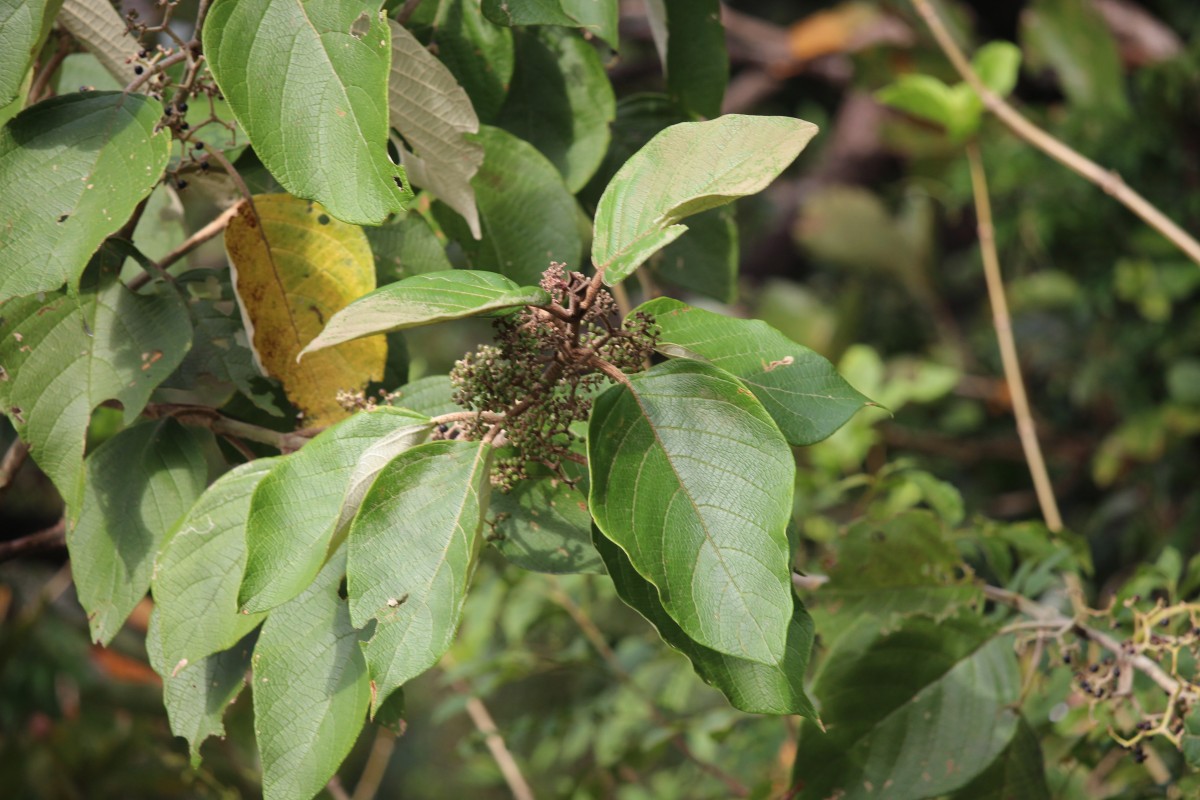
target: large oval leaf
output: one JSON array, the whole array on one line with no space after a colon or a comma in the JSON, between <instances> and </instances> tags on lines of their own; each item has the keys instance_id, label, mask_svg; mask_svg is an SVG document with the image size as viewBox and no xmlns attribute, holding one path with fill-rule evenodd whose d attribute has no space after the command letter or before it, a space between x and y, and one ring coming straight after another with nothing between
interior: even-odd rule
<instances>
[{"instance_id":1,"label":"large oval leaf","mask_svg":"<svg viewBox=\"0 0 1200 800\"><path fill-rule=\"evenodd\" d=\"M344 549L338 551L307 590L292 601L274 610L264 625L252 657L255 730L262 763L264 800L290 800L315 796L331 778L359 736L371 696L360 640L363 634L351 625L347 605L338 590L345 567Z\"/></svg>"},{"instance_id":2,"label":"large oval leaf","mask_svg":"<svg viewBox=\"0 0 1200 800\"><path fill-rule=\"evenodd\" d=\"M461 245L472 267L500 272L519 283L536 283L552 260L577 265L583 247L578 224L578 207L557 169L532 145L500 129L483 126L477 139L485 148L485 162L473 180L484 235L481 241L474 240L462 219L439 204L434 206L435 215L445 231Z\"/></svg>"},{"instance_id":3,"label":"large oval leaf","mask_svg":"<svg viewBox=\"0 0 1200 800\"><path fill-rule=\"evenodd\" d=\"M727 50L719 0L648 0L647 11L656 46L663 64L669 93L679 106L688 112L711 118L719 114L729 76L729 55Z\"/></svg>"},{"instance_id":4,"label":"large oval leaf","mask_svg":"<svg viewBox=\"0 0 1200 800\"><path fill-rule=\"evenodd\" d=\"M391 124L403 137L413 152L401 151L401 157L412 183L428 190L465 218L475 239L482 237L471 179L478 171L484 157L483 148L468 135L478 133L479 122L468 96L449 70L406 29L394 21L389 21L392 29L393 57L389 82L389 116Z\"/></svg>"},{"instance_id":5,"label":"large oval leaf","mask_svg":"<svg viewBox=\"0 0 1200 800\"><path fill-rule=\"evenodd\" d=\"M840 637L813 686L827 731L808 723L803 726L794 775L800 799L814 800L836 796L851 800L884 797L894 800L917 800L944 795L970 782L1002 753L1017 730L1020 677L1011 639L999 635L972 617L937 622L915 617L894 633L879 635L878 623L865 617Z\"/></svg>"},{"instance_id":6,"label":"large oval leaf","mask_svg":"<svg viewBox=\"0 0 1200 800\"><path fill-rule=\"evenodd\" d=\"M122 245L110 244L103 246L76 297L62 291L10 300L0 310L0 403L22 439L31 444L31 452L39 467L49 476L70 508L76 511L81 494L85 437L92 411L106 399L120 401L127 425L137 418L154 388L180 364L191 344L192 333L183 303L170 287L155 295L134 294L117 280L126 251Z\"/></svg>"},{"instance_id":7,"label":"large oval leaf","mask_svg":"<svg viewBox=\"0 0 1200 800\"><path fill-rule=\"evenodd\" d=\"M575 484L569 484L540 465L532 468L530 477L517 483L510 492L493 492L489 503L487 540L510 562L525 569L552 574L605 571L591 539L592 521L586 502L586 482L583 469L568 461L563 467L572 471Z\"/></svg>"},{"instance_id":8,"label":"large oval leaf","mask_svg":"<svg viewBox=\"0 0 1200 800\"><path fill-rule=\"evenodd\" d=\"M505 103L497 120L499 126L537 147L560 171L569 190L576 193L587 183L604 158L610 139L610 124L615 117L616 105L612 87L596 49L573 32L555 28L536 29L516 33L516 67Z\"/></svg>"},{"instance_id":9,"label":"large oval leaf","mask_svg":"<svg viewBox=\"0 0 1200 800\"><path fill-rule=\"evenodd\" d=\"M22 93L21 87L34 53L40 45L49 29L62 0L0 0L0 107L6 106Z\"/></svg>"},{"instance_id":10,"label":"large oval leaf","mask_svg":"<svg viewBox=\"0 0 1200 800\"><path fill-rule=\"evenodd\" d=\"M642 305L638 310L654 316L661 333L659 349L667 355L699 357L735 375L754 392L792 445L808 445L828 437L870 401L842 379L829 361L761 321L738 319L692 307L671 298L659 298Z\"/></svg>"},{"instance_id":11,"label":"large oval leaf","mask_svg":"<svg viewBox=\"0 0 1200 800\"><path fill-rule=\"evenodd\" d=\"M710 365L677 360L629 377L629 384L612 387L597 399L589 424L588 457L591 478L590 507L599 529L627 553L636 571L658 588L664 608L688 636L706 648L771 666L784 659L792 606L788 543L785 530L791 515L794 463L790 449L762 405L733 376Z\"/></svg>"},{"instance_id":12,"label":"large oval leaf","mask_svg":"<svg viewBox=\"0 0 1200 800\"><path fill-rule=\"evenodd\" d=\"M421 274L386 285L355 301L334 315L319 335L301 351L301 355L363 337L472 316L494 315L529 305L544 305L550 302L549 294L537 286L522 287L501 275L485 271L451 270Z\"/></svg>"},{"instance_id":13,"label":"large oval leaf","mask_svg":"<svg viewBox=\"0 0 1200 800\"><path fill-rule=\"evenodd\" d=\"M244 203L225 231L225 244L234 278L234 286L246 328L259 365L267 375L279 379L292 402L303 412L307 425L323 425L348 416L337 400L337 391L359 389L382 377L387 346L383 337L350 344L297 363L297 354L317 336L328 319L351 302L375 288L374 259L362 229L330 218L320 206L285 194L255 196L252 204Z\"/></svg>"},{"instance_id":14,"label":"large oval leaf","mask_svg":"<svg viewBox=\"0 0 1200 800\"><path fill-rule=\"evenodd\" d=\"M348 536L347 584L352 621L362 626L373 618L378 620L373 637L365 648L372 681L373 708L377 708L397 687L435 664L451 644L458 626L479 543L479 532L490 486L488 474L491 447L478 442L442 441L418 446L400 455L383 469L365 497Z\"/></svg>"},{"instance_id":15,"label":"large oval leaf","mask_svg":"<svg viewBox=\"0 0 1200 800\"><path fill-rule=\"evenodd\" d=\"M419 7L410 24L418 34L423 35L419 19L432 26L428 36L430 44L436 46L439 60L450 70L469 95L473 106L481 121L490 121L502 105L513 70L513 49L512 32L491 22L483 15L479 0L440 0L436 4L428 2Z\"/></svg>"},{"instance_id":16,"label":"large oval leaf","mask_svg":"<svg viewBox=\"0 0 1200 800\"><path fill-rule=\"evenodd\" d=\"M67 543L72 565L72 575L80 601L87 613L93 640L107 645L150 587L155 557L169 532L204 490L208 470L203 449L212 436L198 428L184 428L170 419L141 423L117 434L88 456L85 490L77 517L69 521Z\"/></svg>"},{"instance_id":17,"label":"large oval leaf","mask_svg":"<svg viewBox=\"0 0 1200 800\"><path fill-rule=\"evenodd\" d=\"M377 470L392 457L425 438L431 426L427 417L409 411L384 407L368 413L361 413L322 432L302 449L281 461L255 488L246 525L247 552L246 565L239 596L243 611L265 611L296 596L314 579L331 550L348 506L352 516L363 493L354 488L375 476L369 471L354 479L363 463ZM382 462L366 456L378 442L391 442L394 450Z\"/></svg>"},{"instance_id":18,"label":"large oval leaf","mask_svg":"<svg viewBox=\"0 0 1200 800\"><path fill-rule=\"evenodd\" d=\"M597 208L592 253L593 264L605 270L605 282L612 285L628 277L645 259L681 235L687 228L678 222L691 215L762 190L792 162L817 132L817 126L796 118L728 115L706 122L687 122L674 125L659 133L617 172L601 197Z\"/></svg>"},{"instance_id":19,"label":"large oval leaf","mask_svg":"<svg viewBox=\"0 0 1200 800\"><path fill-rule=\"evenodd\" d=\"M114 92L87 92L56 97L25 110L0 129L0 243L0 300L56 289L66 282L74 289L83 270L104 239L123 225L137 204L149 194L161 176L168 159L171 139L167 130L154 130L164 110L159 102L143 95Z\"/></svg>"},{"instance_id":20,"label":"large oval leaf","mask_svg":"<svg viewBox=\"0 0 1200 800\"><path fill-rule=\"evenodd\" d=\"M388 157L388 79L391 57L390 31L383 14L356 0L330 0L318 3L295 0L215 0L206 20L203 33L204 49L211 71L263 164L290 194L319 201L338 219L361 224L380 224L389 213L401 210L410 195L403 184L401 168Z\"/></svg>"},{"instance_id":21,"label":"large oval leaf","mask_svg":"<svg viewBox=\"0 0 1200 800\"><path fill-rule=\"evenodd\" d=\"M238 591L246 560L246 525L253 490L280 459L259 459L231 470L210 486L182 519L156 560L152 587L156 605L156 616L161 625L159 646L166 671L175 672L234 645L261 622L262 615L239 614Z\"/></svg>"},{"instance_id":22,"label":"large oval leaf","mask_svg":"<svg viewBox=\"0 0 1200 800\"><path fill-rule=\"evenodd\" d=\"M663 607L656 589L634 569L625 552L597 531L594 535L595 544L622 600L637 611L651 623L665 642L688 657L698 675L725 695L734 707L748 713L771 714L795 714L815 719L817 715L804 689L804 683L813 642L814 628L812 619L798 599L794 599L793 617L789 625L786 652L778 662L766 665L724 654L698 644L685 634Z\"/></svg>"},{"instance_id":23,"label":"large oval leaf","mask_svg":"<svg viewBox=\"0 0 1200 800\"><path fill-rule=\"evenodd\" d=\"M482 0L482 9L485 16L496 24L510 27L521 25L544 25L582 28L606 41L614 48L618 45L618 25L619 5L617 0Z\"/></svg>"}]
</instances>

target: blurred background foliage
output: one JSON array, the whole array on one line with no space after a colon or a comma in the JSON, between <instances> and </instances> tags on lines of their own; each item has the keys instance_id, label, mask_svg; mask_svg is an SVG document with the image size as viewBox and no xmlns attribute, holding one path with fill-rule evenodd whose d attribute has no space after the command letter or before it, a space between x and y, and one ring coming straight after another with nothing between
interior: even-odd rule
<instances>
[{"instance_id":1,"label":"blurred background foliage","mask_svg":"<svg viewBox=\"0 0 1200 800\"><path fill-rule=\"evenodd\" d=\"M1068 528L1082 538L1056 555L1036 523L1038 508L1015 431L983 282L966 159L940 129L879 105L873 94L906 73L958 80L906 1L732 0L722 10L732 71L723 111L797 116L820 124L822 132L789 173L764 192L701 224L647 274L670 293L764 320L834 361L852 384L877 402L829 440L801 451L794 527L800 568L827 573L834 540L856 519L890 519L922 505L982 574L1036 593L1060 563L1094 564L1089 600L1100 607L1117 593L1165 591L1182 600L1198 591L1200 496L1196 482L1200 420L1200 270L1097 188L1054 164L989 118L980 133L1018 346L1049 468ZM544 797L701 798L731 794L709 763L744 782L755 797L781 796L797 741L794 721L737 714L595 576L545 576L520 572L490 550L477 576L453 658L407 688L406 732L394 743L367 730L340 774L351 787L366 767L384 797L510 796L466 706L482 697L539 795ZM109 651L93 648L61 558L46 556L0 564L0 784L10 798L254 797L258 789L248 696L238 699L228 717L228 738L206 744L204 766L193 772L182 741L171 738L143 645L146 613L137 614ZM1185 228L1200 231L1200 5L1193 0L941 0L936 5L969 50L994 39L1018 44L1025 59L1012 101L1038 124L1116 172ZM1043 742L1052 797L1166 797L1154 785L1171 763L1147 771L1127 761L1077 704L1068 714L1025 709ZM609 156L579 198L593 204L609 175L653 132L683 117L661 95L663 81L641 0L623 2L620 55L598 44L619 101ZM0 504L0 530L11 539L54 523L61 507L49 483L27 462ZM488 332L466 323L409 334L398 368L414 378L441 373ZM167 202L157 220L192 231L211 216L201 204L182 215ZM818 655L838 631L817 608ZM120 424L101 408L90 435L101 440ZM216 242L192 256L195 267L223 259ZM270 177L250 163L243 172L250 185L266 187ZM385 252L399 233L383 229L371 237ZM380 258L380 271L402 278L402 262ZM1041 567L1016 576L1025 555Z\"/></svg>"}]
</instances>

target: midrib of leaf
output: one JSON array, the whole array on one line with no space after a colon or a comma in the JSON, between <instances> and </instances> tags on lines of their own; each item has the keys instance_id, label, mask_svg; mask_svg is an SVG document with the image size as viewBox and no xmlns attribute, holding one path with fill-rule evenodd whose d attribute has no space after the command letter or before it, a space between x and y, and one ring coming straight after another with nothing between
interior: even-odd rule
<instances>
[{"instance_id":1,"label":"midrib of leaf","mask_svg":"<svg viewBox=\"0 0 1200 800\"><path fill-rule=\"evenodd\" d=\"M687 489L684 482L681 478L675 464L650 417L638 391L630 384L629 390L642 413L658 447L662 451L676 481L680 488L677 493L682 493L687 499L704 532L706 540L717 556L723 571L732 584L734 579L726 562L723 551L715 543L707 521L700 511L700 507ZM762 641L767 642L766 634L755 615L750 612L749 617L753 621ZM693 580L689 586L693 608L698 610L699 606L695 594L695 584ZM635 490L641 485L641 476L646 460L645 456L638 469L638 479ZM716 466L697 458L695 460L708 466ZM723 405L731 405L724 401L712 400ZM667 565L663 562L664 576L667 571ZM660 554L665 555L665 548L660 547ZM651 395L662 397L672 397L668 395ZM741 600L741 592L737 594ZM745 601L741 604L746 607Z\"/></svg>"}]
</instances>

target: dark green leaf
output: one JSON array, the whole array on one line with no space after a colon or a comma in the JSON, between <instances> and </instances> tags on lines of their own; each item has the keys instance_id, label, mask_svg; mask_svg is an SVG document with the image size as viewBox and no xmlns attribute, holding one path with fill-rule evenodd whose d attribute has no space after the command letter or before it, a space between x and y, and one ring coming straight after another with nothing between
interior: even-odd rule
<instances>
[{"instance_id":1,"label":"dark green leaf","mask_svg":"<svg viewBox=\"0 0 1200 800\"><path fill-rule=\"evenodd\" d=\"M398 219L382 226L366 228L365 232L375 257L377 285L381 286L419 274L449 270L453 268L445 253L445 249L423 217L411 212L403 215Z\"/></svg>"},{"instance_id":2,"label":"dark green leaf","mask_svg":"<svg viewBox=\"0 0 1200 800\"><path fill-rule=\"evenodd\" d=\"M320 202L333 216L350 223L380 224L389 213L401 210L411 195L402 183L403 171L388 157L388 76L391 57L390 31L384 16L353 0L301 4L295 0L215 0L205 22L203 37L208 66L263 163L290 194Z\"/></svg>"},{"instance_id":3,"label":"dark green leaf","mask_svg":"<svg viewBox=\"0 0 1200 800\"><path fill-rule=\"evenodd\" d=\"M453 387L447 375L432 375L413 381L400 388L398 397L393 404L397 406L413 410L431 417L463 410L452 401Z\"/></svg>"},{"instance_id":4,"label":"dark green leaf","mask_svg":"<svg viewBox=\"0 0 1200 800\"><path fill-rule=\"evenodd\" d=\"M666 12L664 41L666 51L664 63L669 93L684 110L703 117L714 118L719 115L729 75L729 57L725 42L725 32L721 23L719 0L657 0L648 4L649 9L657 7Z\"/></svg>"},{"instance_id":5,"label":"dark green leaf","mask_svg":"<svg viewBox=\"0 0 1200 800\"><path fill-rule=\"evenodd\" d=\"M795 597L793 613L788 629L786 651L778 662L766 665L726 655L696 643L673 621L661 604L658 591L635 570L624 552L596 529L593 539L622 599L646 618L657 630L664 641L687 656L701 679L723 692L734 707L749 713L776 714L795 714L816 719L816 713L803 688L813 641L813 623L803 605Z\"/></svg>"},{"instance_id":6,"label":"dark green leaf","mask_svg":"<svg viewBox=\"0 0 1200 800\"><path fill-rule=\"evenodd\" d=\"M761 321L737 319L695 308L669 298L659 298L642 305L638 309L654 316L661 330L660 349L668 355L703 359L738 377L756 394L790 443L797 445L808 445L828 437L869 401L846 382L825 358L796 343Z\"/></svg>"},{"instance_id":7,"label":"dark green leaf","mask_svg":"<svg viewBox=\"0 0 1200 800\"><path fill-rule=\"evenodd\" d=\"M1031 68L1037 70L1049 67L1055 73L1064 92L1074 105L1100 113L1127 114L1129 107L1124 87L1126 83L1118 47L1112 31L1096 6L1086 0L1035 0L1021 14L1021 39Z\"/></svg>"},{"instance_id":8,"label":"dark green leaf","mask_svg":"<svg viewBox=\"0 0 1200 800\"><path fill-rule=\"evenodd\" d=\"M31 444L33 458L52 480L70 507L76 507L80 499L85 435L93 409L108 399L120 401L127 425L140 413L156 384L168 376L183 359L191 344L191 331L183 303L169 287L157 295L135 295L116 280L127 251L113 244L103 247L76 297L63 291L11 300L0 310L0 362L5 380L0 380L0 402L21 437Z\"/></svg>"},{"instance_id":9,"label":"dark green leaf","mask_svg":"<svg viewBox=\"0 0 1200 800\"><path fill-rule=\"evenodd\" d=\"M110 438L87 458L83 499L77 513L68 523L67 542L72 564L72 575L80 601L86 611L93 640L107 645L149 588L157 552L171 530L205 489L207 466L203 450L213 437L201 429L185 428L170 419L141 423Z\"/></svg>"},{"instance_id":10,"label":"dark green leaf","mask_svg":"<svg viewBox=\"0 0 1200 800\"><path fill-rule=\"evenodd\" d=\"M514 53L512 32L506 28L498 26L483 16L479 0L440 0L434 17L430 44L435 46L440 60L454 75L459 84L465 89L477 114L482 121L487 122L493 119L503 103L514 68Z\"/></svg>"},{"instance_id":11,"label":"dark green leaf","mask_svg":"<svg viewBox=\"0 0 1200 800\"><path fill-rule=\"evenodd\" d=\"M544 468L535 468L530 478L519 482L510 492L494 492L490 499L488 515L488 540L509 561L527 570L550 573L603 572L603 566L591 540L591 519L586 500L586 482L576 486L570 485ZM579 468L577 477L582 480L583 471Z\"/></svg>"},{"instance_id":12,"label":"dark green leaf","mask_svg":"<svg viewBox=\"0 0 1200 800\"><path fill-rule=\"evenodd\" d=\"M582 28L606 41L615 48L618 43L618 0L482 0L483 15L497 24L510 27L520 25L546 25Z\"/></svg>"},{"instance_id":13,"label":"dark green leaf","mask_svg":"<svg viewBox=\"0 0 1200 800\"><path fill-rule=\"evenodd\" d=\"M272 611L261 632L252 658L255 731L261 756L264 800L288 800L315 795L331 778L356 741L372 696L361 646L363 634L351 625L347 603L337 592L345 569L344 548L332 557L315 580L301 595Z\"/></svg>"},{"instance_id":14,"label":"dark green leaf","mask_svg":"<svg viewBox=\"0 0 1200 800\"><path fill-rule=\"evenodd\" d=\"M655 278L686 290L710 297L724 303L731 303L736 299L737 273L739 262L739 239L736 218L731 206L704 211L695 216L689 224L689 232L670 244L648 262Z\"/></svg>"},{"instance_id":15,"label":"dark green leaf","mask_svg":"<svg viewBox=\"0 0 1200 800\"><path fill-rule=\"evenodd\" d=\"M665 610L695 642L726 654L772 666L784 657L793 608L786 527L791 516L794 467L792 453L762 405L734 376L707 364L675 360L629 377L629 385L616 385L597 398L589 425L590 508L600 530L627 553L638 572L658 588Z\"/></svg>"},{"instance_id":16,"label":"dark green leaf","mask_svg":"<svg viewBox=\"0 0 1200 800\"><path fill-rule=\"evenodd\" d=\"M34 54L44 39L63 0L0 0L0 108L17 99Z\"/></svg>"},{"instance_id":17,"label":"dark green leaf","mask_svg":"<svg viewBox=\"0 0 1200 800\"><path fill-rule=\"evenodd\" d=\"M990 767L980 774L969 784L955 793L950 800L1052 800L1047 782L1041 745L1036 732L1022 716L1018 722L1017 731L1007 747Z\"/></svg>"},{"instance_id":18,"label":"dark green leaf","mask_svg":"<svg viewBox=\"0 0 1200 800\"><path fill-rule=\"evenodd\" d=\"M86 265L104 239L123 225L138 203L152 191L167 162L171 140L168 130L155 130L163 111L161 103L143 95L114 92L87 92L60 96L35 105L12 118L0 131L0 220L0 250L5 253L0 269L0 299L54 290L66 283L73 289Z\"/></svg>"},{"instance_id":19,"label":"dark green leaf","mask_svg":"<svg viewBox=\"0 0 1200 800\"><path fill-rule=\"evenodd\" d=\"M587 183L602 161L610 140L609 124L615 117L615 100L611 84L594 47L572 32L554 27L516 32L516 66L507 98L496 124L533 145L557 167L570 191L577 192Z\"/></svg>"}]
</instances>

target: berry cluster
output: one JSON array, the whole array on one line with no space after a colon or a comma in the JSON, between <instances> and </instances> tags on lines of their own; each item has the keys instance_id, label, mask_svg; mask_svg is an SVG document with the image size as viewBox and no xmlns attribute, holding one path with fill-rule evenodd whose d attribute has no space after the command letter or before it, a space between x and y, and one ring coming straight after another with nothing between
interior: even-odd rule
<instances>
[{"instance_id":1,"label":"berry cluster","mask_svg":"<svg viewBox=\"0 0 1200 800\"><path fill-rule=\"evenodd\" d=\"M563 264L552 263L540 282L552 299L547 306L529 308L496 322L495 344L485 345L457 362L451 373L455 403L481 416L462 425L463 435L471 437L501 432L515 454L498 460L492 481L506 491L526 476L528 465L541 462L565 478L561 462L583 458L571 449L578 439L571 426L588 419L593 397L608 377L643 368L654 349L658 334L652 318L640 312L617 324L617 303L595 278L564 270ZM502 422L490 423L494 415L502 415Z\"/></svg>"}]
</instances>

